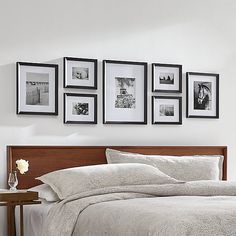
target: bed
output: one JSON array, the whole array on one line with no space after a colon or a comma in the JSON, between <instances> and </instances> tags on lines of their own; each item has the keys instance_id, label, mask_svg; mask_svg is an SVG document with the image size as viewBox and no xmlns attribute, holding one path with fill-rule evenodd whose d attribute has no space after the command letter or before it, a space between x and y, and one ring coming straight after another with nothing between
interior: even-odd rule
<instances>
[{"instance_id":1,"label":"bed","mask_svg":"<svg viewBox=\"0 0 236 236\"><path fill-rule=\"evenodd\" d=\"M166 236L203 235L236 235L236 228L235 230L236 219L236 187L235 183L219 186L217 182L212 188L212 193L208 195L204 192L209 190L209 184L203 181L203 183L192 183L179 186L173 190L172 185L164 186L164 189L159 189L152 185L143 187L136 191L135 188L126 192L120 189L116 192L105 192L101 200L102 193L97 193L95 202L94 193L85 200L70 198L61 202L72 202L71 206L60 203L51 203L45 202L40 206L34 206L30 207L25 210L25 231L32 236L40 235L38 231L42 228L43 223L49 212L53 212L51 215L59 226L61 221L68 222L62 217L56 218L57 214L63 216L63 211L78 209L80 212L77 216L77 210L74 217L76 220L75 224L68 223L72 229L71 234L62 233L57 235L93 235L128 236L133 235L137 236L152 235ZM21 158L29 160L30 164L30 171L25 175L19 176L19 187L27 189L42 183L34 178L56 170L72 167L102 164L106 164L105 150L108 148L129 152L153 155L169 155L178 156L201 155L220 155L224 156L222 180L227 180L227 147L223 146L168 146L120 147L116 146L110 147L103 146L95 147L55 146L8 146L8 172L14 168L15 160ZM164 191L163 196L154 197L156 191ZM179 194L168 194L172 191L181 193ZM201 190L203 194L198 195L197 189ZM185 194L190 189L192 194ZM62 207L53 207L58 204ZM65 229L68 224L64 224ZM49 210L54 208L57 210Z\"/></svg>"}]
</instances>

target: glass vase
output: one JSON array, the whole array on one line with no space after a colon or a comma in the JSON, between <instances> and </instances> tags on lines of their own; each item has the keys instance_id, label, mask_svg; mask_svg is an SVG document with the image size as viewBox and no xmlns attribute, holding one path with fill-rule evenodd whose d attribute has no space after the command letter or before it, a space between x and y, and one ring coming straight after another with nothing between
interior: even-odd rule
<instances>
[{"instance_id":1,"label":"glass vase","mask_svg":"<svg viewBox=\"0 0 236 236\"><path fill-rule=\"evenodd\" d=\"M8 184L10 188L10 191L15 191L18 189L16 188L18 184L17 173L16 171L9 173Z\"/></svg>"}]
</instances>

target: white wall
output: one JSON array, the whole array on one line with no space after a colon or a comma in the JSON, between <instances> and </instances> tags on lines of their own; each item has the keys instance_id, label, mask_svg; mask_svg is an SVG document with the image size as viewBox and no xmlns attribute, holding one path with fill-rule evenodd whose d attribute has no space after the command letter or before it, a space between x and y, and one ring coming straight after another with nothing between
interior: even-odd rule
<instances>
[{"instance_id":1,"label":"white wall","mask_svg":"<svg viewBox=\"0 0 236 236\"><path fill-rule=\"evenodd\" d=\"M93 0L69 0L65 1L51 0L34 0L8 1L0 0L0 136L0 188L6 187L6 145L15 144L38 144L101 145L229 145L229 178L236 180L235 164L236 144L235 134L236 128L235 94L236 80L235 74L236 66L236 17L235 12L236 4L234 0L136 0ZM185 119L185 75L183 79L183 126L151 126L150 85L150 66L149 69L149 95L148 118L149 122L148 126L102 125L101 96L101 63L99 63L99 84L98 89L99 101L98 125L64 125L62 114L62 97L64 89L62 87L62 56L85 57L103 59L112 59L183 64L184 72L189 71L212 72L220 73L220 120L190 119ZM59 117L41 116L17 116L15 110L15 61L46 62L55 62L60 64L59 101ZM4 230L5 218L3 214L4 210L0 208L0 235L6 235Z\"/></svg>"}]
</instances>

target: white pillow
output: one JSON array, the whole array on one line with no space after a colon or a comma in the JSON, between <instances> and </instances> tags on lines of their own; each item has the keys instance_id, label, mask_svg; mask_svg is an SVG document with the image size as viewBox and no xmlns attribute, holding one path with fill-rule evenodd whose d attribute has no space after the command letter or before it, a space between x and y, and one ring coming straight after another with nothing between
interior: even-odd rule
<instances>
[{"instance_id":1,"label":"white pillow","mask_svg":"<svg viewBox=\"0 0 236 236\"><path fill-rule=\"evenodd\" d=\"M223 156L206 156L208 155L200 156L172 156L150 155L146 155L131 153L123 152L115 150L110 149L106 149L106 156L108 164L121 163L142 163L151 165L157 168L164 173L176 179L185 181L206 180L221 180L222 176Z\"/></svg>"},{"instance_id":2,"label":"white pillow","mask_svg":"<svg viewBox=\"0 0 236 236\"><path fill-rule=\"evenodd\" d=\"M36 186L27 190L31 191L35 191L38 192L39 196L39 198L43 199L49 202L55 202L60 200L58 196L49 185L45 184L41 184L41 185Z\"/></svg>"},{"instance_id":3,"label":"white pillow","mask_svg":"<svg viewBox=\"0 0 236 236\"><path fill-rule=\"evenodd\" d=\"M142 164L136 163L132 163L128 164L115 164L107 165L109 164L78 167L60 170L48 173L38 178L36 178L51 186L52 189L56 192L60 199L63 199L74 194L80 193L92 190L97 189L108 187L119 186L133 185L150 184L162 184L177 183L180 182L168 176L157 169L149 165Z\"/></svg>"}]
</instances>

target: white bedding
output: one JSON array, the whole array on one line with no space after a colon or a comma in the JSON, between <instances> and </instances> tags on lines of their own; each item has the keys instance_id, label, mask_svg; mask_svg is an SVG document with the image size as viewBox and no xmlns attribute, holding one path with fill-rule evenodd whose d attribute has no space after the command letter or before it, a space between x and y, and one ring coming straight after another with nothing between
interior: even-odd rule
<instances>
[{"instance_id":1,"label":"white bedding","mask_svg":"<svg viewBox=\"0 0 236 236\"><path fill-rule=\"evenodd\" d=\"M81 213L78 219L73 236L148 236L223 236L236 236L236 197L228 196L215 196L211 197L191 196L173 196L171 197L145 198L140 198L103 202L89 206Z\"/></svg>"},{"instance_id":2,"label":"white bedding","mask_svg":"<svg viewBox=\"0 0 236 236\"><path fill-rule=\"evenodd\" d=\"M100 189L84 193L76 194L67 198L56 205L49 212L43 228L42 236L53 236L57 235L64 236L161 236L236 236L236 182L197 181L185 183L157 185L120 186Z\"/></svg>"},{"instance_id":3,"label":"white bedding","mask_svg":"<svg viewBox=\"0 0 236 236\"><path fill-rule=\"evenodd\" d=\"M24 206L24 230L25 236L40 236L41 234L42 228L44 221L46 218L49 211L56 203L50 202L48 202L42 199L41 198L42 204L36 205L28 205ZM16 235L19 236L20 234L19 224L20 219L19 214L20 214L19 207L16 207L16 218L15 216L16 224Z\"/></svg>"}]
</instances>

